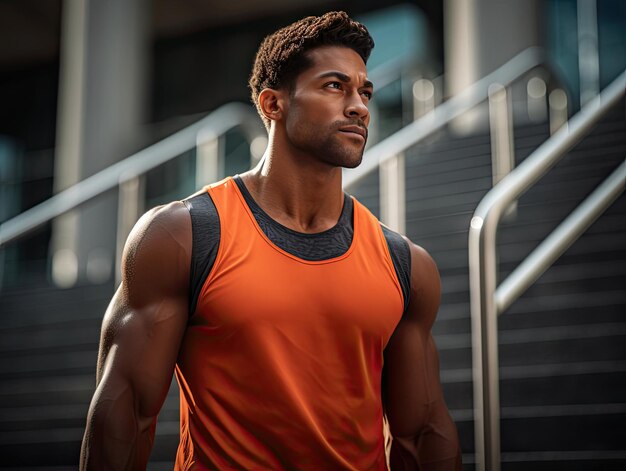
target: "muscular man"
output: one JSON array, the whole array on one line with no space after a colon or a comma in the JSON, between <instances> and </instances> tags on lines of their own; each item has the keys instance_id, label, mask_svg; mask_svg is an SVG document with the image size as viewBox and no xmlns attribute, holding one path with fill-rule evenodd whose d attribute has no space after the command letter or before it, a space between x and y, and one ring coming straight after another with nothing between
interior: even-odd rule
<instances>
[{"instance_id":1,"label":"muscular man","mask_svg":"<svg viewBox=\"0 0 626 471\"><path fill-rule=\"evenodd\" d=\"M259 48L250 82L253 100L269 132L269 146L257 169L212 185L186 200L157 208L144 215L130 234L123 257L123 279L105 315L97 368L97 388L90 407L81 455L81 469L144 469L151 451L158 414L175 371L181 394L180 442L174 469L369 470L458 470L461 466L457 433L441 393L437 352L430 333L440 301L439 276L434 262L424 250L381 225L366 208L342 191L342 168L359 165L367 138L368 104L374 91L364 66L374 44L365 27L339 12L303 19L267 37ZM385 453L384 422L386 416L392 440L389 456Z\"/></svg>"}]
</instances>

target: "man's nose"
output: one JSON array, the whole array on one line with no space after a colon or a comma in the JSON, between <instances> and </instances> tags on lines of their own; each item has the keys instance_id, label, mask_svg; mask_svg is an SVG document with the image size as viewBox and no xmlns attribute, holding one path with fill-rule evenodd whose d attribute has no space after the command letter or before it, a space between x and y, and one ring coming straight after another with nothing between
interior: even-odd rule
<instances>
[{"instance_id":1,"label":"man's nose","mask_svg":"<svg viewBox=\"0 0 626 471\"><path fill-rule=\"evenodd\" d=\"M358 118L362 120L367 123L369 116L369 111L367 105L364 103L363 98L359 92L355 91L348 96L346 105L344 113L347 117L352 118Z\"/></svg>"}]
</instances>

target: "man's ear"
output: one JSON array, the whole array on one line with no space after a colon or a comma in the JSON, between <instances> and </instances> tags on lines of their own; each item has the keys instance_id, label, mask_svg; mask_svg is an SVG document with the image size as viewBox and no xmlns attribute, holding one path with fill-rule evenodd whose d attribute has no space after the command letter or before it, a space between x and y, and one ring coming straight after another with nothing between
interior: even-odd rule
<instances>
[{"instance_id":1,"label":"man's ear","mask_svg":"<svg viewBox=\"0 0 626 471\"><path fill-rule=\"evenodd\" d=\"M271 121L275 121L282 118L285 104L282 91L266 88L261 91L258 97L259 107L264 117Z\"/></svg>"}]
</instances>

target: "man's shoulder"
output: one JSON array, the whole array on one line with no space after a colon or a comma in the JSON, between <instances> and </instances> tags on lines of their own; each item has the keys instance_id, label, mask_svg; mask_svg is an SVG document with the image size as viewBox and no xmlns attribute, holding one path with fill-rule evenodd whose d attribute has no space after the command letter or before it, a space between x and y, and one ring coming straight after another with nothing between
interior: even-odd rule
<instances>
[{"instance_id":1,"label":"man's shoulder","mask_svg":"<svg viewBox=\"0 0 626 471\"><path fill-rule=\"evenodd\" d=\"M157 259L178 254L181 250L185 252L191 249L191 221L189 212L183 202L175 201L155 207L145 213L137 222L129 234L124 250L123 259L128 262L130 260L141 262L147 258L153 258Z\"/></svg>"},{"instance_id":2,"label":"man's shoulder","mask_svg":"<svg viewBox=\"0 0 626 471\"><path fill-rule=\"evenodd\" d=\"M150 209L137 221L126 242L122 258L122 283L127 294L129 306L139 307L149 304L158 296L185 296L187 290L192 247L190 218L188 210L182 202L173 202Z\"/></svg>"},{"instance_id":3,"label":"man's shoulder","mask_svg":"<svg viewBox=\"0 0 626 471\"><path fill-rule=\"evenodd\" d=\"M408 245L411 255L412 271L413 273L417 272L423 275L438 275L437 267L433 258L427 250L421 246L412 242L407 236L402 236Z\"/></svg>"},{"instance_id":4,"label":"man's shoulder","mask_svg":"<svg viewBox=\"0 0 626 471\"><path fill-rule=\"evenodd\" d=\"M169 203L157 206L152 208L142 215L135 225L129 237L144 239L146 235L153 237L163 236L166 237L176 237L179 233L189 227L190 218L189 211L183 201L174 201Z\"/></svg>"}]
</instances>

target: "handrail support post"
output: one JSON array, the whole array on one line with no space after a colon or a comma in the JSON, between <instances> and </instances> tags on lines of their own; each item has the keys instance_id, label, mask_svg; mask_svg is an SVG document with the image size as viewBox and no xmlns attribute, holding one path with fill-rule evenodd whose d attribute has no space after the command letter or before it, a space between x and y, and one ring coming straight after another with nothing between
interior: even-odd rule
<instances>
[{"instance_id":1,"label":"handrail support post","mask_svg":"<svg viewBox=\"0 0 626 471\"><path fill-rule=\"evenodd\" d=\"M471 222L469 244L470 280L472 292L479 295L471 297L472 349L474 400L474 418L476 465L478 471L500 471L500 417L497 309L495 301L495 292L497 281L497 267L495 245L495 227L491 227L498 221L474 217Z\"/></svg>"},{"instance_id":2,"label":"handrail support post","mask_svg":"<svg viewBox=\"0 0 626 471\"><path fill-rule=\"evenodd\" d=\"M405 155L401 153L390 159L380 164L380 209L381 221L391 229L404 235L406 227L406 213L405 168Z\"/></svg>"},{"instance_id":3,"label":"handrail support post","mask_svg":"<svg viewBox=\"0 0 626 471\"><path fill-rule=\"evenodd\" d=\"M196 189L202 188L205 185L218 181L222 173L221 169L224 167L223 158L223 147L219 136L204 136L200 133L197 140L196 157L196 178L195 176Z\"/></svg>"},{"instance_id":4,"label":"handrail support post","mask_svg":"<svg viewBox=\"0 0 626 471\"><path fill-rule=\"evenodd\" d=\"M508 174L512 171L515 166L513 127L512 121L513 121L511 101L511 96L506 87L497 83L493 83L488 90L489 120L491 138L492 174L492 185L494 186ZM506 217L515 217L517 206L517 201L513 201L506 211Z\"/></svg>"}]
</instances>

